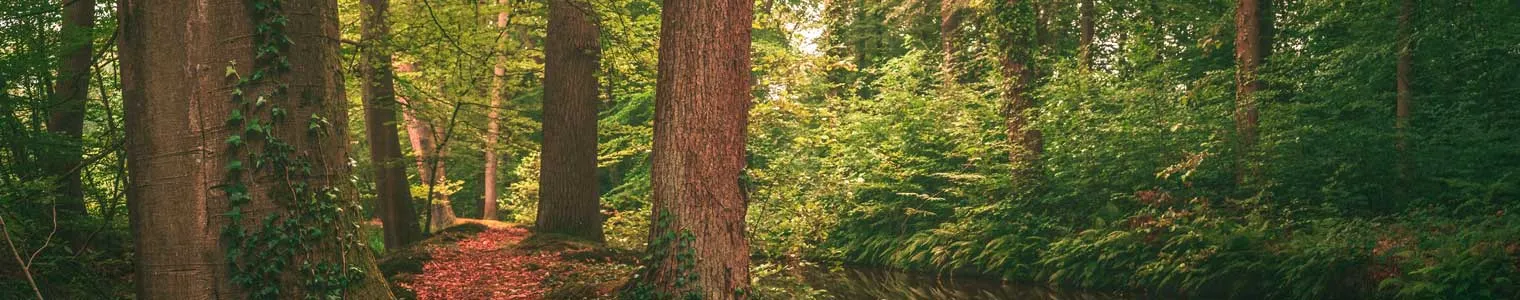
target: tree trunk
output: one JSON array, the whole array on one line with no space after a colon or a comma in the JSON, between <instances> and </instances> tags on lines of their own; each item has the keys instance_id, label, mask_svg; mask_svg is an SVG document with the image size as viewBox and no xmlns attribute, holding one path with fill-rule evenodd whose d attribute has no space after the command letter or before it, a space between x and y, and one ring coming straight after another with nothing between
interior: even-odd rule
<instances>
[{"instance_id":1,"label":"tree trunk","mask_svg":"<svg viewBox=\"0 0 1520 300\"><path fill-rule=\"evenodd\" d=\"M959 18L958 11L960 7L958 0L942 0L940 8L940 33L942 52L943 57L941 70L942 74L942 85L947 87L957 83L957 76L955 64L955 41L958 33L959 23Z\"/></svg>"},{"instance_id":2,"label":"tree trunk","mask_svg":"<svg viewBox=\"0 0 1520 300\"><path fill-rule=\"evenodd\" d=\"M595 76L600 52L598 29L591 21L593 9L582 0L551 0L549 21L545 49L545 59L543 137L541 160L540 195L536 224L536 229L542 232L562 233L597 241L604 240L602 229L603 221L599 209L596 171L597 167L597 80Z\"/></svg>"},{"instance_id":3,"label":"tree trunk","mask_svg":"<svg viewBox=\"0 0 1520 300\"><path fill-rule=\"evenodd\" d=\"M84 170L82 164L82 135L92 60L94 16L95 0L74 0L65 2L61 32L62 52L59 59L58 76L52 97L53 106L47 121L47 130L66 139L66 144L55 151L49 151L55 157L48 159L49 173L58 177L55 190L57 207L64 219L84 219L87 215L82 190L81 174ZM63 228L63 237L68 240L75 251L80 251L84 246L86 234L77 229L83 225L69 221Z\"/></svg>"},{"instance_id":4,"label":"tree trunk","mask_svg":"<svg viewBox=\"0 0 1520 300\"><path fill-rule=\"evenodd\" d=\"M753 2L749 0L666 0L662 16L654 136L652 177L654 225L651 231L649 250L653 258L646 278L655 290L672 295L696 294L705 299L746 299L749 288L749 250L745 226L748 197L739 184L746 162L745 141L751 97L751 30ZM696 287L683 286L683 277L694 274Z\"/></svg>"},{"instance_id":5,"label":"tree trunk","mask_svg":"<svg viewBox=\"0 0 1520 300\"><path fill-rule=\"evenodd\" d=\"M1407 187L1411 184L1413 170L1408 149L1407 132L1410 122L1411 107L1413 98L1412 81L1414 70L1412 52L1412 28L1411 19L1414 8L1414 0L1402 0L1399 18L1399 32L1396 87L1397 91L1396 110L1396 150L1399 156L1398 169L1402 186Z\"/></svg>"},{"instance_id":6,"label":"tree trunk","mask_svg":"<svg viewBox=\"0 0 1520 300\"><path fill-rule=\"evenodd\" d=\"M388 249L396 249L421 239L421 233L404 167L396 121L396 102L389 35L388 14L389 0L363 0L366 14L362 30L362 39L364 43L362 71L363 81L362 87L367 137L371 158L375 171L376 204L379 208L379 217L384 225L384 241Z\"/></svg>"},{"instance_id":7,"label":"tree trunk","mask_svg":"<svg viewBox=\"0 0 1520 300\"><path fill-rule=\"evenodd\" d=\"M1029 19L1015 14L1036 12L1039 7L1026 1L1012 0L1005 0L1000 22L1005 22L1003 27L1000 63L1004 80L1002 96L1003 100L1002 113L1005 120L1005 133L1009 149L1009 159L1012 166L1015 183L1030 183L1037 174L1043 146L1041 131L1031 128L1030 109L1034 107L1034 100L1027 93L1034 78L1038 76L1033 65L1035 55L1040 49L1038 23L1021 23L1017 21Z\"/></svg>"},{"instance_id":8,"label":"tree trunk","mask_svg":"<svg viewBox=\"0 0 1520 300\"><path fill-rule=\"evenodd\" d=\"M485 139L484 168L484 194L482 198L482 219L489 220L497 220L499 191L496 182L500 162L498 150L500 130L500 110L506 93L505 64L507 58L504 52L497 56L496 65L493 69L493 79L490 104L488 111L487 135ZM509 15L506 10L497 14L496 27L500 30L506 30ZM508 0L497 0L498 5L509 5ZM499 45L497 51L504 51L505 47Z\"/></svg>"},{"instance_id":9,"label":"tree trunk","mask_svg":"<svg viewBox=\"0 0 1520 300\"><path fill-rule=\"evenodd\" d=\"M1251 153L1255 152L1258 139L1259 110L1257 93L1264 88L1264 83L1257 78L1259 69L1265 59L1270 54L1272 29L1270 11L1270 0L1238 0L1235 21L1236 25L1235 54L1237 70L1236 74L1237 92L1235 104L1234 117L1237 138L1236 179L1237 184L1247 185L1255 181L1259 175L1259 169L1251 160Z\"/></svg>"},{"instance_id":10,"label":"tree trunk","mask_svg":"<svg viewBox=\"0 0 1520 300\"><path fill-rule=\"evenodd\" d=\"M256 46L275 40L255 33L255 24L269 19L255 19L250 5L240 1L126 0L120 2L120 59L126 122L126 146L130 180L128 198L136 257L135 282L139 299L245 299L261 294L260 284L278 284L276 299L297 299L327 295L302 281L318 279L297 267L307 263L331 265L345 273L351 268L363 271L362 277L341 293L351 299L393 299L368 250L358 241L342 238L354 233L354 193L342 188L348 180L345 100L338 56L337 1L300 1L283 3L289 25L279 26L290 43L277 47L289 63L289 70L270 72L247 87L237 81L260 69L279 69L272 60L254 58ZM258 270L271 269L274 280L233 281L233 277ZM300 238L303 249L273 246L275 233ZM288 154L284 161L308 164L310 171L260 155L275 153ZM286 264L257 264L255 257L284 257ZM237 122L233 111L244 111L245 120ZM240 135L246 143L237 147L232 137ZM268 125L266 132L247 126L254 124ZM285 118L276 117L272 107L280 107ZM290 197L315 200L293 202ZM227 75L232 68L242 76Z\"/></svg>"},{"instance_id":11,"label":"tree trunk","mask_svg":"<svg viewBox=\"0 0 1520 300\"><path fill-rule=\"evenodd\" d=\"M399 104L406 107L403 111L403 117L406 124L409 140L415 159L420 181L431 191L428 222L427 227L430 232L449 227L453 224L456 218L449 199L449 194L442 190L442 186L447 183L446 174L446 150L439 147L436 138L442 136L443 132L433 124L416 113L417 108L404 97L397 94L396 99ZM416 68L410 64L403 64L398 67L398 72L412 72Z\"/></svg>"},{"instance_id":12,"label":"tree trunk","mask_svg":"<svg viewBox=\"0 0 1520 300\"><path fill-rule=\"evenodd\" d=\"M1091 71L1093 62L1092 55L1092 49L1094 45L1095 31L1095 19L1096 10L1093 0L1080 0L1080 14L1079 21L1080 25L1079 50L1079 66L1082 71Z\"/></svg>"}]
</instances>

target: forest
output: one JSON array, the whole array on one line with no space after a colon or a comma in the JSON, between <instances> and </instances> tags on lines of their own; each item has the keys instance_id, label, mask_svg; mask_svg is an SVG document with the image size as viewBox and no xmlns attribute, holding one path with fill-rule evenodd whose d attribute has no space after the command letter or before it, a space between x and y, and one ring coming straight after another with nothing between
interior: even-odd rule
<instances>
[{"instance_id":1,"label":"forest","mask_svg":"<svg viewBox=\"0 0 1520 300\"><path fill-rule=\"evenodd\" d=\"M1520 0L4 0L0 7L0 299L1520 299L1520 215L1520 158Z\"/></svg>"}]
</instances>

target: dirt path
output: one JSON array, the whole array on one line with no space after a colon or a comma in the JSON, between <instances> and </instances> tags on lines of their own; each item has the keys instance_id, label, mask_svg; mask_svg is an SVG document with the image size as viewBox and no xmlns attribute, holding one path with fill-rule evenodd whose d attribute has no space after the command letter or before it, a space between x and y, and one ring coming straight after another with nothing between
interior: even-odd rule
<instances>
[{"instance_id":1,"label":"dirt path","mask_svg":"<svg viewBox=\"0 0 1520 300\"><path fill-rule=\"evenodd\" d=\"M462 219L453 228L440 232L428 241L388 257L387 261L411 261L413 265L420 262L420 268L413 267L392 278L393 285L412 291L418 300L521 299L564 298L554 295L547 283L557 283L562 290L567 280L580 279L603 281L605 277L622 275L617 273L600 276L584 276L584 274L599 274L598 267L589 267L600 263L568 258L587 250L528 250L538 245L524 247L521 243L533 233L525 227L502 222ZM602 289L593 289L593 294L603 294Z\"/></svg>"}]
</instances>

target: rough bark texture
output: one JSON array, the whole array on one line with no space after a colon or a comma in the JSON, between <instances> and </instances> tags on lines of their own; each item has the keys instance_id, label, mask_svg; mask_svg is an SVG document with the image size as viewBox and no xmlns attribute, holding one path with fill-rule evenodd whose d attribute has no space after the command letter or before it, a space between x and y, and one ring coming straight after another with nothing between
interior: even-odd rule
<instances>
[{"instance_id":1,"label":"rough bark texture","mask_svg":"<svg viewBox=\"0 0 1520 300\"><path fill-rule=\"evenodd\" d=\"M1411 108L1413 97L1412 79L1414 71L1412 51L1412 28L1411 19L1414 8L1414 0L1402 0L1400 14L1398 19L1399 27L1398 55L1396 81L1397 96L1396 105L1396 150L1399 156L1398 169L1400 177L1406 187L1413 176L1413 172L1408 151L1407 131L1410 124Z\"/></svg>"},{"instance_id":2,"label":"rough bark texture","mask_svg":"<svg viewBox=\"0 0 1520 300\"><path fill-rule=\"evenodd\" d=\"M656 226L651 232L651 241L666 235L682 236L689 234L689 244L675 243L666 249L650 249L651 253L662 253L650 262L654 267L647 278L659 290L678 295L677 276L683 272L693 272L698 278L695 283L704 299L745 299L749 284L749 246L745 236L747 197L740 185L740 175L745 167L745 137L751 98L750 47L753 0L667 0L664 7L660 41L652 172L653 210L656 218L668 213L668 226ZM692 269L682 269L677 262L679 253L691 253L694 258Z\"/></svg>"},{"instance_id":3,"label":"rough bark texture","mask_svg":"<svg viewBox=\"0 0 1520 300\"><path fill-rule=\"evenodd\" d=\"M87 213L83 199L81 179L82 146L81 141L92 61L92 32L94 25L94 0L73 0L64 2L63 15L64 19L61 29L63 51L59 57L58 76L53 92L52 106L47 123L47 130L66 139L66 144L49 152L54 156L48 160L50 174L57 176L56 198L59 215L67 219L83 218ZM64 226L63 237L69 241L75 251L83 248L86 234L76 230L77 226Z\"/></svg>"},{"instance_id":4,"label":"rough bark texture","mask_svg":"<svg viewBox=\"0 0 1520 300\"><path fill-rule=\"evenodd\" d=\"M221 231L229 223L227 195L216 187L225 181L229 146L224 142L233 131L226 124L230 112L237 104L230 100L235 82L224 75L231 61L242 75L252 73L254 27L247 3L239 1L124 0L119 3L121 34L119 41L126 123L126 145L129 175L128 201L136 255L135 282L139 299L245 299L248 295L231 282ZM288 97L271 100L289 109L289 116L320 115L331 123L331 128L346 128L347 115L338 60L337 2L328 0L284 2L289 18L286 32L294 44L287 51L292 68L280 80L290 83ZM342 186L347 180L346 131L334 130L320 140L307 137L307 117L276 121L275 128L299 128L273 132L313 163L312 184ZM268 196L277 179L266 172L244 175L252 200L243 208L244 226L253 227L267 215L290 213ZM379 276L366 276L346 297L356 299L391 299L389 288ZM378 275L370 251L349 251L341 258L370 275ZM284 287L286 298L299 299L301 287L292 281ZM335 257L341 254L319 249L314 255ZM289 268L291 279L300 278L294 266ZM353 193L344 193L344 201L353 201ZM333 242L342 234L333 233Z\"/></svg>"},{"instance_id":5,"label":"rough bark texture","mask_svg":"<svg viewBox=\"0 0 1520 300\"><path fill-rule=\"evenodd\" d=\"M1093 0L1080 0L1079 24L1080 28L1079 46L1079 60L1080 68L1085 71L1091 71L1093 62L1092 52L1094 44L1095 32L1095 19L1096 10Z\"/></svg>"},{"instance_id":6,"label":"rough bark texture","mask_svg":"<svg viewBox=\"0 0 1520 300\"><path fill-rule=\"evenodd\" d=\"M592 22L590 12L594 11L586 2L578 0L551 0L549 21L545 49L545 58L543 142L541 159L540 190L536 227L541 232L562 233L598 241L604 240L602 229L603 221L599 209L596 171L597 167L597 80L595 76L600 52L598 29Z\"/></svg>"},{"instance_id":7,"label":"rough bark texture","mask_svg":"<svg viewBox=\"0 0 1520 300\"><path fill-rule=\"evenodd\" d=\"M362 88L368 146L375 173L376 203L379 209L379 217L384 225L384 241L388 249L396 249L419 240L422 236L410 193L410 186L406 177L404 159L401 152L397 121L396 100L391 56L392 52L388 45L389 27L387 23L389 0L363 0L366 14L363 25L362 40L366 46L363 50L363 63L361 67L363 80Z\"/></svg>"},{"instance_id":8,"label":"rough bark texture","mask_svg":"<svg viewBox=\"0 0 1520 300\"><path fill-rule=\"evenodd\" d=\"M489 220L497 220L499 191L497 187L497 176L500 162L498 150L500 130L500 111L506 92L505 65L506 57L505 52L501 52L493 69L493 78L490 105L488 112L487 134L485 138L484 165L484 189L481 206L482 210L482 219ZM500 30L505 30L510 17L507 11L498 13L495 25ZM508 5L508 0L498 0L497 3L501 5ZM505 51L504 47L498 46L498 51Z\"/></svg>"},{"instance_id":9,"label":"rough bark texture","mask_svg":"<svg viewBox=\"0 0 1520 300\"><path fill-rule=\"evenodd\" d=\"M439 147L437 138L443 136L444 132L434 124L416 114L416 108L404 97L397 94L396 99L399 104L406 107L403 111L403 115L420 180L432 193L427 227L429 231L435 231L451 226L456 218L451 205L448 194L442 191L442 185L447 182L446 171L446 150ZM398 67L399 72L414 72L414 66L407 64L403 64Z\"/></svg>"},{"instance_id":10,"label":"rough bark texture","mask_svg":"<svg viewBox=\"0 0 1520 300\"><path fill-rule=\"evenodd\" d=\"M1260 97L1256 94L1266 86L1257 78L1259 68L1271 51L1271 31L1270 0L1238 0L1235 18L1236 30L1235 48L1237 93L1235 103L1234 118L1237 138L1236 183L1247 184L1255 180L1259 173L1258 168L1250 161L1258 140L1259 109L1257 105Z\"/></svg>"},{"instance_id":11,"label":"rough bark texture","mask_svg":"<svg viewBox=\"0 0 1520 300\"><path fill-rule=\"evenodd\" d=\"M1005 134L1009 148L1009 159L1012 166L1015 180L1022 183L1031 180L1039 170L1039 163L1043 145L1042 133L1036 129L1030 128L1031 123L1029 110L1034 107L1034 100L1027 93L1033 80L1037 75L1034 66L1034 56L1039 50L1039 29L1027 27L1033 25L1037 28L1037 24L1007 24L1006 30L1002 33L1002 54L999 58L1004 81L1002 94L1003 102L1002 113L1005 120ZM1006 0L1009 8L1030 5L1019 0Z\"/></svg>"}]
</instances>

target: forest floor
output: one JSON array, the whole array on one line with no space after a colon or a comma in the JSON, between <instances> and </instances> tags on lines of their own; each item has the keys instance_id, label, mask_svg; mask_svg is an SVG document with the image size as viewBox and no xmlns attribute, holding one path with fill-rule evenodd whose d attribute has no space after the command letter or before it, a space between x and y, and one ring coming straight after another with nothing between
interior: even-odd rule
<instances>
[{"instance_id":1,"label":"forest floor","mask_svg":"<svg viewBox=\"0 0 1520 300\"><path fill-rule=\"evenodd\" d=\"M427 239L404 248L387 251L380 259L380 269L389 280L398 298L423 300L440 299L583 299L608 298L635 271L633 254L608 249L595 244L555 235L534 234L528 226L492 221L461 219L455 225L435 233Z\"/></svg>"}]
</instances>

